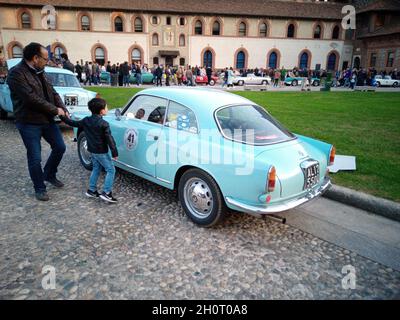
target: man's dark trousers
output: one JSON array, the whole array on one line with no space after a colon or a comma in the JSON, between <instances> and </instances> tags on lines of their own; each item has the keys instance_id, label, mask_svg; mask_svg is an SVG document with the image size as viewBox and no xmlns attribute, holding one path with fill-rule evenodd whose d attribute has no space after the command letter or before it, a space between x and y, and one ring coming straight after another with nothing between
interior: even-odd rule
<instances>
[{"instance_id":1,"label":"man's dark trousers","mask_svg":"<svg viewBox=\"0 0 400 320\"><path fill-rule=\"evenodd\" d=\"M38 192L42 192L46 191L46 185L44 184L44 180L53 180L56 176L57 168L65 152L66 148L60 129L55 123L45 124L34 124L18 123L17 121L16 125L20 133L25 146L27 150L28 165L30 176L33 182L35 191ZM42 137L50 144L52 150L43 171L41 165L41 139Z\"/></svg>"}]
</instances>

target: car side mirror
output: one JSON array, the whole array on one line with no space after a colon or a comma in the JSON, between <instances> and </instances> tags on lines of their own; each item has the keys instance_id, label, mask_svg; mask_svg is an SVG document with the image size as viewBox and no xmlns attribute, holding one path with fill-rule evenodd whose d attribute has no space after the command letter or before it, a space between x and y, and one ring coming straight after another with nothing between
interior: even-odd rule
<instances>
[{"instance_id":1,"label":"car side mirror","mask_svg":"<svg viewBox=\"0 0 400 320\"><path fill-rule=\"evenodd\" d=\"M119 120L117 121L121 120L121 111L118 107L115 111L116 120Z\"/></svg>"}]
</instances>

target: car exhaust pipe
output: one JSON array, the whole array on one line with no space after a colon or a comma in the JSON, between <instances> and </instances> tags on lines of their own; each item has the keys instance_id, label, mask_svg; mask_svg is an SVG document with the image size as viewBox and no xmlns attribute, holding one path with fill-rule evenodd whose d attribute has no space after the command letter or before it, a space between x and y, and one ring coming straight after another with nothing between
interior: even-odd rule
<instances>
[{"instance_id":1,"label":"car exhaust pipe","mask_svg":"<svg viewBox=\"0 0 400 320\"><path fill-rule=\"evenodd\" d=\"M265 220L267 218L276 222L279 222L283 224L286 224L286 218L279 216L271 214L267 214L269 215L262 215L262 218Z\"/></svg>"}]
</instances>

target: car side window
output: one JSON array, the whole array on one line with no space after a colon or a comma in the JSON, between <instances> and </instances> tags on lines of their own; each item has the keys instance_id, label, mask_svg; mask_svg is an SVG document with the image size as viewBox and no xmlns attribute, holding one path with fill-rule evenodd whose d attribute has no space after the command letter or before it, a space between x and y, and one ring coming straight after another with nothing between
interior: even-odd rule
<instances>
[{"instance_id":1,"label":"car side window","mask_svg":"<svg viewBox=\"0 0 400 320\"><path fill-rule=\"evenodd\" d=\"M198 133L198 126L197 122L196 117L193 111L186 107L182 105L172 101L170 101L165 126L179 130L186 131L193 133Z\"/></svg>"},{"instance_id":2,"label":"car side window","mask_svg":"<svg viewBox=\"0 0 400 320\"><path fill-rule=\"evenodd\" d=\"M128 119L135 119L152 122L154 123L163 124L167 105L167 100L162 98L151 96L146 95L142 95L137 97L125 111L124 114Z\"/></svg>"}]
</instances>

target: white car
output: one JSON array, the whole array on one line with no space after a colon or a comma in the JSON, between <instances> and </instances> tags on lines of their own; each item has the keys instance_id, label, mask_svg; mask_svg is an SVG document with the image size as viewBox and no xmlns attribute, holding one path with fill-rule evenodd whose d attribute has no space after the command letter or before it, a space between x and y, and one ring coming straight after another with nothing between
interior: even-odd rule
<instances>
[{"instance_id":1,"label":"white car","mask_svg":"<svg viewBox=\"0 0 400 320\"><path fill-rule=\"evenodd\" d=\"M375 77L376 85L377 87L384 86L391 86L395 87L399 86L399 83L400 81L396 79L392 79L391 76L386 76L382 77L381 75L376 75Z\"/></svg>"},{"instance_id":2,"label":"white car","mask_svg":"<svg viewBox=\"0 0 400 320\"><path fill-rule=\"evenodd\" d=\"M266 85L271 83L271 78L268 76L260 77L262 76L257 76L253 73L249 73L246 77L236 76L233 80L233 84L241 86L247 84L253 84Z\"/></svg>"}]
</instances>

